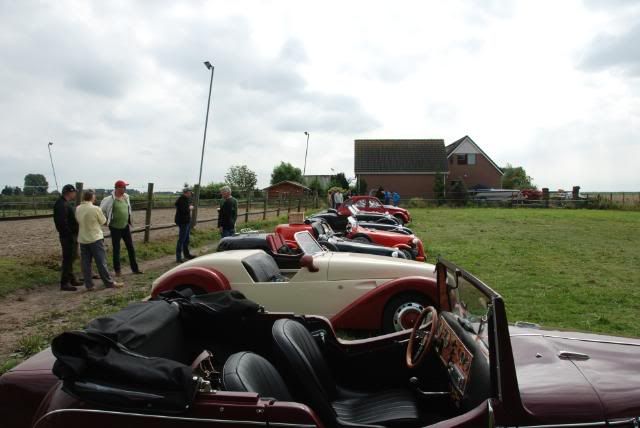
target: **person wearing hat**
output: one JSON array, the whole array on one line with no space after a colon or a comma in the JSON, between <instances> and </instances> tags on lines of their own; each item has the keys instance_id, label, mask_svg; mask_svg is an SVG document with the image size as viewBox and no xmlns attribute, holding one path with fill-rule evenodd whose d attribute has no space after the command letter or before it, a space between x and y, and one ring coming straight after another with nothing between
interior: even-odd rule
<instances>
[{"instance_id":1,"label":"person wearing hat","mask_svg":"<svg viewBox=\"0 0 640 428\"><path fill-rule=\"evenodd\" d=\"M122 180L115 181L113 193L102 200L100 207L107 220L111 235L113 254L113 265L116 276L121 276L120 249L120 240L124 241L128 254L131 269L134 274L140 274L144 273L139 269L136 259L134 246L130 229L132 225L132 212L129 195L126 192L126 186L129 184Z\"/></svg>"},{"instance_id":2,"label":"person wearing hat","mask_svg":"<svg viewBox=\"0 0 640 428\"><path fill-rule=\"evenodd\" d=\"M174 220L179 229L179 234L176 249L176 263L182 263L184 259L188 260L196 257L191 255L188 247L189 245L191 218L191 211L193 210L193 206L191 202L192 190L188 187L184 187L181 197L178 197L175 203L176 211Z\"/></svg>"},{"instance_id":3,"label":"person wearing hat","mask_svg":"<svg viewBox=\"0 0 640 428\"><path fill-rule=\"evenodd\" d=\"M62 189L62 194L55 203L53 208L54 222L59 235L59 239L62 247L62 263L60 285L61 291L76 291L78 283L73 272L73 263L78 254L78 242L77 240L79 227L75 217L74 208L70 205L70 201L74 200L76 196L76 190L74 186L70 184L66 184Z\"/></svg>"}]
</instances>

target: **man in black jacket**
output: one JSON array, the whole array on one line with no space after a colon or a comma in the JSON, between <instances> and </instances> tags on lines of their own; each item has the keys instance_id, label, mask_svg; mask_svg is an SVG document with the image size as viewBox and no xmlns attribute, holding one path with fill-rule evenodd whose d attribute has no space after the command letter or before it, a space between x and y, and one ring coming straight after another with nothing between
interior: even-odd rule
<instances>
[{"instance_id":1,"label":"man in black jacket","mask_svg":"<svg viewBox=\"0 0 640 428\"><path fill-rule=\"evenodd\" d=\"M74 200L76 196L76 190L73 185L68 184L63 187L61 197L55 202L53 212L55 225L58 232L62 250L62 270L60 284L61 291L76 291L78 283L73 272L73 262L77 258L78 250L78 244L77 239L79 227L75 217L74 208L70 205L69 201Z\"/></svg>"},{"instance_id":2,"label":"man in black jacket","mask_svg":"<svg viewBox=\"0 0 640 428\"><path fill-rule=\"evenodd\" d=\"M175 204L176 208L175 221L179 228L179 235L176 250L176 263L183 263L183 253L186 260L195 258L195 256L191 255L188 248L189 244L191 217L191 211L193 210L193 206L191 203L192 192L190 188L185 188L182 195L176 200Z\"/></svg>"},{"instance_id":3,"label":"man in black jacket","mask_svg":"<svg viewBox=\"0 0 640 428\"><path fill-rule=\"evenodd\" d=\"M227 186L223 186L220 191L224 200L219 210L218 221L218 225L222 237L233 236L235 232L235 224L237 217L237 211L238 211L236 199L231 196L231 189Z\"/></svg>"}]
</instances>

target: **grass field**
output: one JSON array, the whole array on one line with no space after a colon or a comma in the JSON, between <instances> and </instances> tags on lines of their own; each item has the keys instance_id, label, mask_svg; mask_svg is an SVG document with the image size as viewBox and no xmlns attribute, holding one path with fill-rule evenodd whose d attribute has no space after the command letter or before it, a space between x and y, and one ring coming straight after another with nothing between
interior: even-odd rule
<instances>
[{"instance_id":1,"label":"grass field","mask_svg":"<svg viewBox=\"0 0 640 428\"><path fill-rule=\"evenodd\" d=\"M640 212L557 209L474 209L436 208L432 209L412 209L413 222L410 227L423 239L431 262L439 255L465 268L504 296L510 322L521 320L539 323L546 327L582 330L640 337Z\"/></svg>"}]
</instances>

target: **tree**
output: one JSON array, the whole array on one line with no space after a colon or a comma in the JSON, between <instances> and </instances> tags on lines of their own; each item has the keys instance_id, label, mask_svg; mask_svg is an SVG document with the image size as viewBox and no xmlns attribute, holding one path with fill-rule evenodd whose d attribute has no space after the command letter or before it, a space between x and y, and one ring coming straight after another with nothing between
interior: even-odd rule
<instances>
[{"instance_id":1,"label":"tree","mask_svg":"<svg viewBox=\"0 0 640 428\"><path fill-rule=\"evenodd\" d=\"M534 189L537 187L533 183L532 177L528 176L525 170L521 167L514 167L510 164L507 164L503 169L504 174L502 178L502 189Z\"/></svg>"},{"instance_id":2,"label":"tree","mask_svg":"<svg viewBox=\"0 0 640 428\"><path fill-rule=\"evenodd\" d=\"M467 202L469 198L468 190L465 183L461 180L456 180L453 184L450 189L449 194L449 198L453 200L456 205L464 206Z\"/></svg>"},{"instance_id":3,"label":"tree","mask_svg":"<svg viewBox=\"0 0 640 428\"><path fill-rule=\"evenodd\" d=\"M445 178L442 173L438 173L435 175L435 179L433 188L433 192L438 205L441 205L445 203Z\"/></svg>"},{"instance_id":4,"label":"tree","mask_svg":"<svg viewBox=\"0 0 640 428\"><path fill-rule=\"evenodd\" d=\"M18 196L23 194L23 193L22 189L18 186L16 186L13 190L13 195L14 195Z\"/></svg>"},{"instance_id":5,"label":"tree","mask_svg":"<svg viewBox=\"0 0 640 428\"><path fill-rule=\"evenodd\" d=\"M200 199L217 199L221 197L220 188L226 185L225 183L216 183L212 182L201 187L200 194Z\"/></svg>"},{"instance_id":6,"label":"tree","mask_svg":"<svg viewBox=\"0 0 640 428\"><path fill-rule=\"evenodd\" d=\"M271 175L271 185L276 184L283 181L292 181L300 183L302 182L302 171L298 168L289 163L281 162L278 166L274 167L273 171Z\"/></svg>"},{"instance_id":7,"label":"tree","mask_svg":"<svg viewBox=\"0 0 640 428\"><path fill-rule=\"evenodd\" d=\"M225 181L231 188L236 189L242 192L249 192L253 190L257 183L257 178L256 173L251 170L245 165L238 165L234 166L231 166L225 176Z\"/></svg>"},{"instance_id":8,"label":"tree","mask_svg":"<svg viewBox=\"0 0 640 428\"><path fill-rule=\"evenodd\" d=\"M5 186L1 192L2 195L9 196L13 195L14 191L14 188L7 185L5 185Z\"/></svg>"},{"instance_id":9,"label":"tree","mask_svg":"<svg viewBox=\"0 0 640 428\"><path fill-rule=\"evenodd\" d=\"M344 172L340 172L335 175L331 176L330 181L329 187L337 187L345 189L349 189L349 183L345 176Z\"/></svg>"},{"instance_id":10,"label":"tree","mask_svg":"<svg viewBox=\"0 0 640 428\"><path fill-rule=\"evenodd\" d=\"M29 196L32 195L42 195L47 193L48 187L48 183L44 175L40 174L27 174L24 178L24 194Z\"/></svg>"},{"instance_id":11,"label":"tree","mask_svg":"<svg viewBox=\"0 0 640 428\"><path fill-rule=\"evenodd\" d=\"M315 177L308 186L312 191L313 193L317 193L320 196L325 196L326 194L326 190L322 185L318 179L319 178Z\"/></svg>"}]
</instances>

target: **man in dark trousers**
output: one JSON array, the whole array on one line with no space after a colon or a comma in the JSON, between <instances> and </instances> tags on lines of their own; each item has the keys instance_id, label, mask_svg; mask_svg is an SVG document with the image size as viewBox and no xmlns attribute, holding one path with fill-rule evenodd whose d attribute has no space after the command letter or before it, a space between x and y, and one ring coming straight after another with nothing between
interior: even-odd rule
<instances>
[{"instance_id":1,"label":"man in dark trousers","mask_svg":"<svg viewBox=\"0 0 640 428\"><path fill-rule=\"evenodd\" d=\"M61 291L76 291L79 284L77 281L73 272L73 263L78 254L78 244L77 239L79 227L75 217L74 208L68 203L76 198L76 190L73 185L67 184L62 189L62 195L55 203L53 211L55 225L58 232L62 250L62 270L60 284Z\"/></svg>"},{"instance_id":2,"label":"man in dark trousers","mask_svg":"<svg viewBox=\"0 0 640 428\"><path fill-rule=\"evenodd\" d=\"M107 220L111 235L113 254L113 265L116 276L121 276L120 247L120 240L124 241L127 251L132 274L140 274L144 273L139 269L137 262L131 233L132 221L132 210L129 196L126 192L126 186L129 184L122 180L115 181L113 193L102 200L100 207Z\"/></svg>"},{"instance_id":3,"label":"man in dark trousers","mask_svg":"<svg viewBox=\"0 0 640 428\"><path fill-rule=\"evenodd\" d=\"M222 237L233 236L235 232L235 224L237 217L237 200L231 196L231 189L227 186L223 186L220 190L224 200L219 210L218 221L218 225Z\"/></svg>"},{"instance_id":4,"label":"man in dark trousers","mask_svg":"<svg viewBox=\"0 0 640 428\"><path fill-rule=\"evenodd\" d=\"M185 260L193 259L196 256L191 255L188 247L189 243L191 219L191 211L193 210L193 206L191 202L192 190L188 187L183 189L183 194L176 200L175 205L176 208L175 221L179 228L179 235L176 248L176 263L183 263L183 255Z\"/></svg>"}]
</instances>

